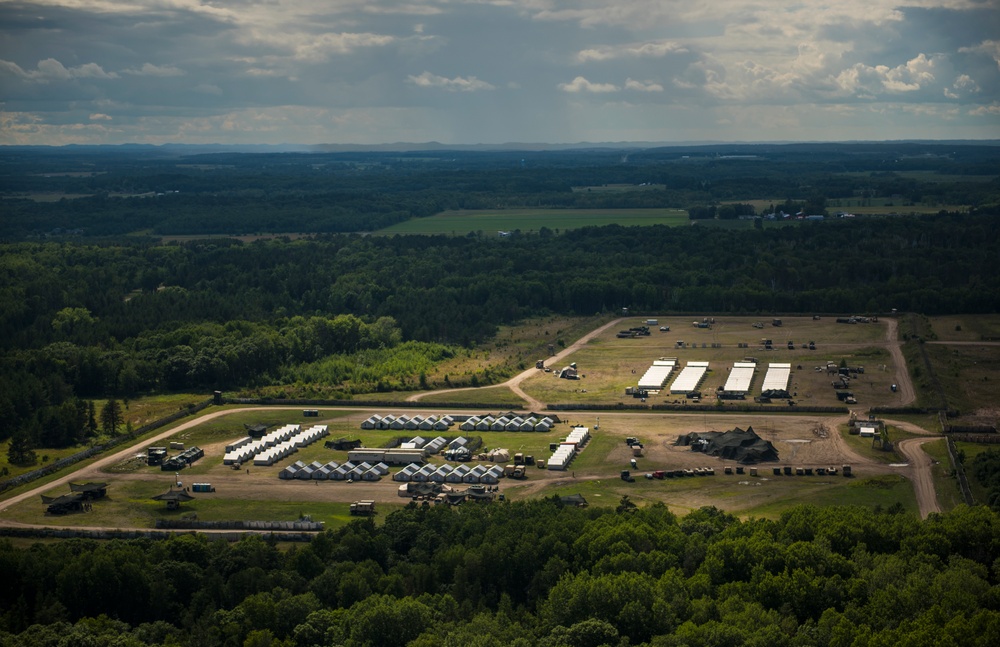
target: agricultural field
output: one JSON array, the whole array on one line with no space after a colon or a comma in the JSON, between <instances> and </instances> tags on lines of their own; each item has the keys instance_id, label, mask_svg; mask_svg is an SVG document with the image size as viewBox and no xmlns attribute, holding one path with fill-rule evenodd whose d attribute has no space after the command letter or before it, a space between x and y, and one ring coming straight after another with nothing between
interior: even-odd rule
<instances>
[{"instance_id":1,"label":"agricultural field","mask_svg":"<svg viewBox=\"0 0 1000 647\"><path fill-rule=\"evenodd\" d=\"M617 224L623 226L641 226L656 225L681 226L690 224L687 212L680 209L547 209L460 210L443 212L429 217L411 219L374 232L379 235L412 234L438 234L463 236L479 232L495 237L500 230L506 232L518 230L523 233L538 232L543 226L553 231L562 231L584 227Z\"/></svg>"}]
</instances>

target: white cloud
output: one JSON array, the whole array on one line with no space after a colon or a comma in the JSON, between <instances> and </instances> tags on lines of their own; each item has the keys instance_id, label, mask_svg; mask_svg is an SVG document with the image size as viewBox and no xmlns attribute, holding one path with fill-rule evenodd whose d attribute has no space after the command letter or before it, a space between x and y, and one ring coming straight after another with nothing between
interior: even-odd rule
<instances>
[{"instance_id":1,"label":"white cloud","mask_svg":"<svg viewBox=\"0 0 1000 647\"><path fill-rule=\"evenodd\" d=\"M950 88L946 87L943 91L945 96L950 99L958 99L979 93L981 90L980 86L967 74L961 74L955 80Z\"/></svg>"},{"instance_id":2,"label":"white cloud","mask_svg":"<svg viewBox=\"0 0 1000 647\"><path fill-rule=\"evenodd\" d=\"M921 90L935 81L934 69L936 65L935 58L921 53L904 64L891 68L884 65L871 66L860 63L854 65L838 74L835 80L836 85L845 93L863 97L872 97L884 93L905 93Z\"/></svg>"},{"instance_id":3,"label":"white cloud","mask_svg":"<svg viewBox=\"0 0 1000 647\"><path fill-rule=\"evenodd\" d=\"M89 116L90 121L111 121L112 117L106 114L100 113L94 113Z\"/></svg>"},{"instance_id":4,"label":"white cloud","mask_svg":"<svg viewBox=\"0 0 1000 647\"><path fill-rule=\"evenodd\" d=\"M65 81L77 78L118 79L118 74L111 72L105 72L102 67L94 63L87 63L80 66L68 68L54 58L49 58L38 62L35 70L25 70L15 63L0 59L0 69L21 79L42 83L47 83L53 81Z\"/></svg>"},{"instance_id":5,"label":"white cloud","mask_svg":"<svg viewBox=\"0 0 1000 647\"><path fill-rule=\"evenodd\" d=\"M612 46L603 46L582 50L575 56L579 62L612 60L623 58L660 58L672 53L683 53L688 51L684 46L672 41L656 41L637 44L631 44Z\"/></svg>"},{"instance_id":6,"label":"white cloud","mask_svg":"<svg viewBox=\"0 0 1000 647\"><path fill-rule=\"evenodd\" d=\"M958 50L961 53L981 53L992 57L997 64L999 70L1000 68L1000 41L990 40L986 40L973 47L963 47Z\"/></svg>"},{"instance_id":7,"label":"white cloud","mask_svg":"<svg viewBox=\"0 0 1000 647\"><path fill-rule=\"evenodd\" d=\"M384 46L397 40L392 36L372 33L325 33L313 38L310 42L295 46L294 51L295 59L312 62L321 62L329 59L330 55L342 55L351 53L356 50L362 48Z\"/></svg>"},{"instance_id":8,"label":"white cloud","mask_svg":"<svg viewBox=\"0 0 1000 647\"><path fill-rule=\"evenodd\" d=\"M994 101L992 104L979 106L969 111L969 114L975 116L1000 116L1000 103Z\"/></svg>"},{"instance_id":9,"label":"white cloud","mask_svg":"<svg viewBox=\"0 0 1000 647\"><path fill-rule=\"evenodd\" d=\"M146 62L139 68L128 68L121 71L126 74L140 76L163 77L171 77L184 75L184 71L175 66L167 65L159 66Z\"/></svg>"},{"instance_id":10,"label":"white cloud","mask_svg":"<svg viewBox=\"0 0 1000 647\"><path fill-rule=\"evenodd\" d=\"M629 78L625 82L625 89L630 90L644 92L663 92L664 88L661 84L651 81L639 81Z\"/></svg>"},{"instance_id":11,"label":"white cloud","mask_svg":"<svg viewBox=\"0 0 1000 647\"><path fill-rule=\"evenodd\" d=\"M481 80L474 76L465 77L457 76L453 78L449 78L433 74L427 71L419 75L410 75L406 78L408 82L419 87L432 88L441 88L451 91L471 92L485 90L493 90L496 88L491 84Z\"/></svg>"},{"instance_id":12,"label":"white cloud","mask_svg":"<svg viewBox=\"0 0 1000 647\"><path fill-rule=\"evenodd\" d=\"M578 76L568 83L560 83L557 87L564 92L575 93L587 92L592 93L608 93L620 91L618 87L612 84L604 83L593 83L582 76Z\"/></svg>"}]
</instances>

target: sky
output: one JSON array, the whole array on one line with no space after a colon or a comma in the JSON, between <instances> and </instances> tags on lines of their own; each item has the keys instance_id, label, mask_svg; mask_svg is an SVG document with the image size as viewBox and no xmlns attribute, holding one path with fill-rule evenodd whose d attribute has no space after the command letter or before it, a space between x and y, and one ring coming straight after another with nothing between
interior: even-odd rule
<instances>
[{"instance_id":1,"label":"sky","mask_svg":"<svg viewBox=\"0 0 1000 647\"><path fill-rule=\"evenodd\" d=\"M925 139L1000 139L1000 2L994 0L716 0L0 0L0 144L374 144L433 141L450 144L621 142L822 141Z\"/></svg>"}]
</instances>

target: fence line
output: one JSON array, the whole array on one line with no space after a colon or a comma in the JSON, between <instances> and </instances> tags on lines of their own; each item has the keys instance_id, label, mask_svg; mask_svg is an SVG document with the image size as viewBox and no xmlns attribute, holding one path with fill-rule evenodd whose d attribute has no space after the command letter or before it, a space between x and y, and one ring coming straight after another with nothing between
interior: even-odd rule
<instances>
[{"instance_id":1,"label":"fence line","mask_svg":"<svg viewBox=\"0 0 1000 647\"><path fill-rule=\"evenodd\" d=\"M960 489L967 505L974 505L974 499L969 486L966 474L964 469L964 465L957 460L956 453L956 449L952 437L949 436L946 438L949 457L950 462L958 477Z\"/></svg>"},{"instance_id":2,"label":"fence line","mask_svg":"<svg viewBox=\"0 0 1000 647\"><path fill-rule=\"evenodd\" d=\"M133 434L117 436L102 444L94 446L67 457L55 461L43 467L4 481L0 482L0 492L25 484L56 472L66 467L96 455L180 419L201 411L214 402L211 398L194 405L183 409L133 430Z\"/></svg>"}]
</instances>

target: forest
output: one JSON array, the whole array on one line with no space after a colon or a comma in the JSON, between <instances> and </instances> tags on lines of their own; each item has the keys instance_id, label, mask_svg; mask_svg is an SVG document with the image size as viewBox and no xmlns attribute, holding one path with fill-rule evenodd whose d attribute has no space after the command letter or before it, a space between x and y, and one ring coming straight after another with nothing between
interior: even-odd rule
<instances>
[{"instance_id":1,"label":"forest","mask_svg":"<svg viewBox=\"0 0 1000 647\"><path fill-rule=\"evenodd\" d=\"M894 309L930 314L996 312L1000 306L1000 275L991 271L1000 241L994 215L944 214L937 216L846 220L755 230L612 226L502 238L488 237L321 235L295 240L281 238L250 243L221 239L162 244L128 238L8 243L1 246L0 277L0 440L24 432L38 445L63 446L80 441L78 398L129 397L151 392L233 390L300 381L319 381L344 395L417 388L416 376L430 364L492 336L499 325L546 313L589 315L631 307L634 312L754 313L880 313ZM358 353L380 353L372 362L359 361ZM361 371L359 366L384 366L381 372ZM58 438L40 438L43 429Z\"/></svg>"},{"instance_id":2,"label":"forest","mask_svg":"<svg viewBox=\"0 0 1000 647\"><path fill-rule=\"evenodd\" d=\"M616 508L575 508L552 499L484 506L409 508L390 514L381 525L365 519L319 535L307 544L281 547L253 535L233 544L190 534L162 540L71 540L21 547L0 540L0 645L46 647L85 645L140 647L156 645L298 647L317 645L374 646L535 646L560 647L712 645L801 646L993 645L1000 630L1000 517L986 507L963 507L922 520L894 509L799 506L775 520L741 520L713 508L702 508L679 518L661 504L637 509L625 496Z\"/></svg>"},{"instance_id":3,"label":"forest","mask_svg":"<svg viewBox=\"0 0 1000 647\"><path fill-rule=\"evenodd\" d=\"M894 309L925 314L997 312L1000 307L1000 275L993 271L1000 239L1000 147L974 144L900 143L882 144L729 145L625 150L240 153L189 147L5 147L0 152L0 439L15 438L25 457L33 447L64 447L87 441L97 425L92 400L174 392L244 391L311 384L330 397L415 389L427 368L493 337L498 326L540 315L595 315L630 307L635 313L880 313ZM449 209L668 207L688 209L696 226L591 227L558 232L545 227L499 239L493 232L454 236L367 236L384 225ZM706 224L753 213L752 198L771 198L773 208L821 210L828 200L896 200L903 204L966 205L925 216L882 216L737 228ZM157 235L241 232L301 232L252 242L222 237L165 242ZM453 386L488 383L507 376L496 372L455 376Z\"/></svg>"},{"instance_id":4,"label":"forest","mask_svg":"<svg viewBox=\"0 0 1000 647\"><path fill-rule=\"evenodd\" d=\"M0 192L6 217L0 220L0 239L14 240L53 235L109 236L143 232L155 235L177 234L314 233L374 231L411 218L426 217L447 209L489 209L523 207L574 208L687 208L760 197L821 207L825 200L841 199L858 204L875 197L891 197L899 204L962 205L995 214L1000 203L1000 148L968 143L888 143L872 144L728 145L615 150L527 151L450 151L338 153L329 152L275 153L206 152L182 147L7 147L0 151ZM604 192L573 189L608 185L648 185L645 190Z\"/></svg>"}]
</instances>

